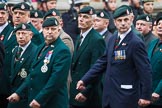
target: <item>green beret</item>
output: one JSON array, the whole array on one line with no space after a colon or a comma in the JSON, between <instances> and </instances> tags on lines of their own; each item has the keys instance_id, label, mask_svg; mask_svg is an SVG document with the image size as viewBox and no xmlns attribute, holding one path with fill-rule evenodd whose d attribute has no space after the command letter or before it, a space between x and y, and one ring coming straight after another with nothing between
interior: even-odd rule
<instances>
[{"instance_id":1,"label":"green beret","mask_svg":"<svg viewBox=\"0 0 162 108\"><path fill-rule=\"evenodd\" d=\"M79 14L84 13L82 14L87 14L91 15L95 14L95 9L93 7L89 6L86 6L82 8L79 12Z\"/></svg>"},{"instance_id":2,"label":"green beret","mask_svg":"<svg viewBox=\"0 0 162 108\"><path fill-rule=\"evenodd\" d=\"M161 19L162 21L162 16L158 17L156 21L156 26L158 24Z\"/></svg>"},{"instance_id":3,"label":"green beret","mask_svg":"<svg viewBox=\"0 0 162 108\"><path fill-rule=\"evenodd\" d=\"M4 10L7 11L7 7L5 3L0 3L0 10Z\"/></svg>"},{"instance_id":4,"label":"green beret","mask_svg":"<svg viewBox=\"0 0 162 108\"><path fill-rule=\"evenodd\" d=\"M23 30L32 31L30 25L25 23L22 23L18 25L14 30L14 32L18 31L19 30Z\"/></svg>"},{"instance_id":5,"label":"green beret","mask_svg":"<svg viewBox=\"0 0 162 108\"><path fill-rule=\"evenodd\" d=\"M126 5L121 5L123 6L118 7L115 11L113 15L114 19L116 19L116 18L125 16L130 15L131 12L132 14L132 11L130 7Z\"/></svg>"},{"instance_id":6,"label":"green beret","mask_svg":"<svg viewBox=\"0 0 162 108\"><path fill-rule=\"evenodd\" d=\"M56 18L52 17L53 18L48 18L43 22L42 27L44 28L45 27L54 26L58 26L59 24L59 23Z\"/></svg>"},{"instance_id":7,"label":"green beret","mask_svg":"<svg viewBox=\"0 0 162 108\"><path fill-rule=\"evenodd\" d=\"M44 19L45 19L50 16L61 16L59 10L52 8L54 9L51 9L45 13L43 20Z\"/></svg>"},{"instance_id":8,"label":"green beret","mask_svg":"<svg viewBox=\"0 0 162 108\"><path fill-rule=\"evenodd\" d=\"M106 19L109 19L109 15L103 10L96 13L97 18L98 17Z\"/></svg>"},{"instance_id":9,"label":"green beret","mask_svg":"<svg viewBox=\"0 0 162 108\"><path fill-rule=\"evenodd\" d=\"M141 14L143 15L138 15L136 19L136 21L141 20L148 22L152 22L152 19L149 15L145 14Z\"/></svg>"},{"instance_id":10,"label":"green beret","mask_svg":"<svg viewBox=\"0 0 162 108\"><path fill-rule=\"evenodd\" d=\"M33 10L31 11L30 12L30 18L43 18L43 13L41 11L37 10Z\"/></svg>"},{"instance_id":11,"label":"green beret","mask_svg":"<svg viewBox=\"0 0 162 108\"><path fill-rule=\"evenodd\" d=\"M26 11L30 11L30 7L27 3L23 2L21 3L19 3L15 5L14 6L12 10L13 11L16 9Z\"/></svg>"},{"instance_id":12,"label":"green beret","mask_svg":"<svg viewBox=\"0 0 162 108\"><path fill-rule=\"evenodd\" d=\"M143 3L150 2L154 2L154 0L142 0Z\"/></svg>"}]
</instances>

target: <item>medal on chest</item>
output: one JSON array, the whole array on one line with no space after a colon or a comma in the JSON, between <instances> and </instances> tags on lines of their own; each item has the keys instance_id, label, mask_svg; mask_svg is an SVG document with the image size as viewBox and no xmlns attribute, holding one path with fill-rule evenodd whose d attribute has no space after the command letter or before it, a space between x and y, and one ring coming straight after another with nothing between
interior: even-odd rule
<instances>
[{"instance_id":1,"label":"medal on chest","mask_svg":"<svg viewBox=\"0 0 162 108\"><path fill-rule=\"evenodd\" d=\"M41 71L42 73L46 73L48 70L48 66L46 65L50 63L50 60L53 53L53 50L49 51L47 52L49 53L47 53L43 62L44 62L43 66L41 67Z\"/></svg>"}]
</instances>

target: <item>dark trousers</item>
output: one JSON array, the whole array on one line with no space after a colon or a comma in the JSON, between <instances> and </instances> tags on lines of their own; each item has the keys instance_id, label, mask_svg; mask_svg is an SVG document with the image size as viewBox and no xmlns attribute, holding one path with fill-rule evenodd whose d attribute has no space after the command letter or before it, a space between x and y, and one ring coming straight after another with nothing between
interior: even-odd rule
<instances>
[{"instance_id":1,"label":"dark trousers","mask_svg":"<svg viewBox=\"0 0 162 108\"><path fill-rule=\"evenodd\" d=\"M157 105L150 105L144 108L162 108L162 104L161 106Z\"/></svg>"},{"instance_id":2,"label":"dark trousers","mask_svg":"<svg viewBox=\"0 0 162 108\"><path fill-rule=\"evenodd\" d=\"M7 108L8 100L6 98L9 96L7 95L0 95L0 108Z\"/></svg>"}]
</instances>

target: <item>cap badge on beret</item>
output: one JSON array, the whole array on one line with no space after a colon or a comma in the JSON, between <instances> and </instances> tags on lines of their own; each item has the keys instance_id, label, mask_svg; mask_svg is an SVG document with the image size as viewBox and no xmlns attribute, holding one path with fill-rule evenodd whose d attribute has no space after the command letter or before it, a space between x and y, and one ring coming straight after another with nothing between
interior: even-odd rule
<instances>
[{"instance_id":1,"label":"cap badge on beret","mask_svg":"<svg viewBox=\"0 0 162 108\"><path fill-rule=\"evenodd\" d=\"M105 0L105 2L108 2L108 0Z\"/></svg>"},{"instance_id":2,"label":"cap badge on beret","mask_svg":"<svg viewBox=\"0 0 162 108\"><path fill-rule=\"evenodd\" d=\"M5 4L4 8L6 11L7 8Z\"/></svg>"},{"instance_id":3,"label":"cap badge on beret","mask_svg":"<svg viewBox=\"0 0 162 108\"><path fill-rule=\"evenodd\" d=\"M100 14L101 17L104 17L104 13L102 11Z\"/></svg>"},{"instance_id":4,"label":"cap badge on beret","mask_svg":"<svg viewBox=\"0 0 162 108\"><path fill-rule=\"evenodd\" d=\"M146 20L147 21L149 21L149 17L147 15Z\"/></svg>"},{"instance_id":5,"label":"cap badge on beret","mask_svg":"<svg viewBox=\"0 0 162 108\"><path fill-rule=\"evenodd\" d=\"M23 23L22 25L22 29L26 29L26 27Z\"/></svg>"},{"instance_id":6,"label":"cap badge on beret","mask_svg":"<svg viewBox=\"0 0 162 108\"><path fill-rule=\"evenodd\" d=\"M36 17L38 17L38 13L36 11L34 15Z\"/></svg>"},{"instance_id":7,"label":"cap badge on beret","mask_svg":"<svg viewBox=\"0 0 162 108\"><path fill-rule=\"evenodd\" d=\"M55 19L55 24L58 25L57 21Z\"/></svg>"},{"instance_id":8,"label":"cap badge on beret","mask_svg":"<svg viewBox=\"0 0 162 108\"><path fill-rule=\"evenodd\" d=\"M91 9L89 12L89 14L93 14L93 10Z\"/></svg>"},{"instance_id":9,"label":"cap badge on beret","mask_svg":"<svg viewBox=\"0 0 162 108\"><path fill-rule=\"evenodd\" d=\"M127 8L126 12L128 16L130 14Z\"/></svg>"},{"instance_id":10,"label":"cap badge on beret","mask_svg":"<svg viewBox=\"0 0 162 108\"><path fill-rule=\"evenodd\" d=\"M23 3L21 6L21 9L25 9L25 7Z\"/></svg>"},{"instance_id":11,"label":"cap badge on beret","mask_svg":"<svg viewBox=\"0 0 162 108\"><path fill-rule=\"evenodd\" d=\"M56 16L56 12L54 10L52 13L53 16Z\"/></svg>"}]
</instances>

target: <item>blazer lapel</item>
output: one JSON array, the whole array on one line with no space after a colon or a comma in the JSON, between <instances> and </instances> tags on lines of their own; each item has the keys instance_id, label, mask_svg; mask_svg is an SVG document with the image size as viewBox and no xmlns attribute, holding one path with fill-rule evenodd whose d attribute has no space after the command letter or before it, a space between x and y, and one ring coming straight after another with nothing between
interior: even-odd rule
<instances>
[{"instance_id":1,"label":"blazer lapel","mask_svg":"<svg viewBox=\"0 0 162 108\"><path fill-rule=\"evenodd\" d=\"M151 61L151 59L153 54L154 48L155 48L157 43L158 43L159 39L158 39L154 41L150 44L150 46L148 50L148 56Z\"/></svg>"}]
</instances>

